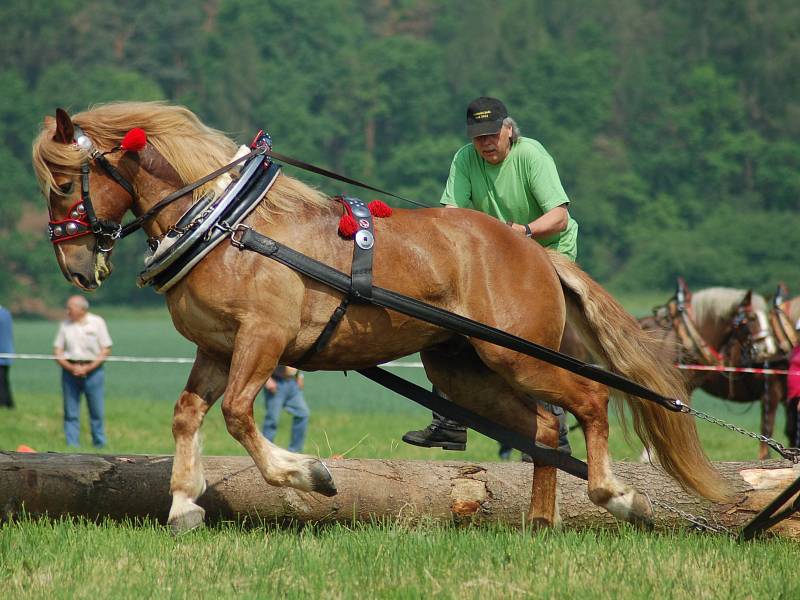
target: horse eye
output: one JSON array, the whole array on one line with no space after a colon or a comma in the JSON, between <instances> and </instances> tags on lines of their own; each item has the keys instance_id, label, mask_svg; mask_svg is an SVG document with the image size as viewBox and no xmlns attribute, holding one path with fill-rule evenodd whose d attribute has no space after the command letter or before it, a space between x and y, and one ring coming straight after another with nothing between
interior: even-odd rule
<instances>
[{"instance_id":1,"label":"horse eye","mask_svg":"<svg viewBox=\"0 0 800 600\"><path fill-rule=\"evenodd\" d=\"M68 182L60 185L59 188L62 193L67 195L72 193L72 192L74 188L74 184L73 180Z\"/></svg>"}]
</instances>

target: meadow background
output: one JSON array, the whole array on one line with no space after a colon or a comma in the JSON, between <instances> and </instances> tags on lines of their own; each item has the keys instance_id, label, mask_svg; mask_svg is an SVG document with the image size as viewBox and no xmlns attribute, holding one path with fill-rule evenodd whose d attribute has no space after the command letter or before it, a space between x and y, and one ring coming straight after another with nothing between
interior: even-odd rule
<instances>
[{"instance_id":1,"label":"meadow background","mask_svg":"<svg viewBox=\"0 0 800 600\"><path fill-rule=\"evenodd\" d=\"M656 533L639 532L624 524L613 530L532 532L508 527L457 527L426 523L412 525L382 523L280 528L266 523L251 529L228 523L173 538L165 527L151 521L133 523L31 520L0 523L0 598L179 598L235 595L250 598L487 598L549 598L582 596L596 598L797 598L800 586L795 575L800 553L797 542L763 540L743 545L724 537L692 533L687 529ZM465 454L406 446L399 438L407 429L425 426L430 418L426 410L373 384L356 373L307 373L306 397L312 411L306 452L324 457L342 453L350 457L425 460L497 460L497 443L471 431ZM106 417L109 444L104 453L173 453L170 412L191 365L183 364L108 363ZM10 371L18 408L0 411L0 449L12 450L22 443L41 451L64 452L58 367L52 361L18 360ZM100 311L107 319L117 355L190 357L193 347L174 331L165 308L138 310L108 308ZM756 460L757 443L720 428L699 422L700 437L714 460ZM20 353L48 353L57 324L50 320L16 320L15 339ZM697 393L694 401L701 409L756 432L758 425L758 405L734 405ZM243 449L227 434L218 404L209 413L203 428L205 455L245 455ZM626 442L612 416L611 451L615 460L635 460L641 447ZM658 298L639 296L625 299L626 306L636 315L644 315ZM82 452L91 452L85 405L82 414ZM424 386L422 369L406 368L395 371ZM289 417L284 414L276 441L283 446L288 442ZM569 435L576 455L586 458L581 435ZM254 407L258 424L264 416L261 398ZM775 431L782 432L782 413Z\"/></svg>"}]
</instances>

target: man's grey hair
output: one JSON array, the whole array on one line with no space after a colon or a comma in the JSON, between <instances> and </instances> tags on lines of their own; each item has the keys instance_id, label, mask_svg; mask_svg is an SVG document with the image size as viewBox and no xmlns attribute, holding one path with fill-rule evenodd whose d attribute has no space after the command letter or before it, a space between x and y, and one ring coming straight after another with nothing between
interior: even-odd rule
<instances>
[{"instance_id":1,"label":"man's grey hair","mask_svg":"<svg viewBox=\"0 0 800 600\"><path fill-rule=\"evenodd\" d=\"M88 310L89 306L89 301L83 296L77 295L69 297L68 302L74 300L78 307L82 308L84 310Z\"/></svg>"},{"instance_id":2,"label":"man's grey hair","mask_svg":"<svg viewBox=\"0 0 800 600\"><path fill-rule=\"evenodd\" d=\"M511 135L511 140L512 144L516 142L520 136L520 130L518 125L514 119L510 117L506 117L503 122L503 126L508 125L511 127L512 134Z\"/></svg>"}]
</instances>

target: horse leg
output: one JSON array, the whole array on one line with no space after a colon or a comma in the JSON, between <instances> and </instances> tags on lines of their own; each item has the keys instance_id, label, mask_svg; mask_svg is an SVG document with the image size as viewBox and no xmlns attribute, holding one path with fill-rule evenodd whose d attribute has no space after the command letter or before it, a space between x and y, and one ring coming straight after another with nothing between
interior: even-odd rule
<instances>
[{"instance_id":1,"label":"horse leg","mask_svg":"<svg viewBox=\"0 0 800 600\"><path fill-rule=\"evenodd\" d=\"M172 430L176 447L170 484L172 500L168 521L173 533L179 533L193 529L202 525L205 511L194 502L207 489L200 459L200 441L199 430L206 414L222 393L227 379L227 371L224 366L198 351L189 379L174 408Z\"/></svg>"},{"instance_id":2,"label":"horse leg","mask_svg":"<svg viewBox=\"0 0 800 600\"><path fill-rule=\"evenodd\" d=\"M456 349L444 347L423 351L421 355L429 380L455 402L509 429L532 437L541 443L554 448L558 446L559 428L558 418L531 399L527 399L514 390L499 376L484 365L470 346L465 345ZM556 468L534 462L534 471L528 521L536 527L547 527L557 525L560 521L556 499Z\"/></svg>"},{"instance_id":3,"label":"horse leg","mask_svg":"<svg viewBox=\"0 0 800 600\"><path fill-rule=\"evenodd\" d=\"M561 521L557 499L557 477L558 469L554 466L539 464L534 460L534 472L532 485L531 498L528 515L528 520L535 528L540 528L559 525ZM536 440L544 445L554 449L558 447L560 428L558 417L538 403L536 403L537 421Z\"/></svg>"},{"instance_id":4,"label":"horse leg","mask_svg":"<svg viewBox=\"0 0 800 600\"><path fill-rule=\"evenodd\" d=\"M267 483L276 486L289 486L300 490L317 492L327 496L335 496L336 490L331 473L321 460L310 456L290 452L281 448L264 438L255 423L253 416L253 402L277 364L283 346L278 337L270 338L266 332L249 330L242 327L237 335L227 385L225 389L222 410L229 433L246 449Z\"/></svg>"},{"instance_id":5,"label":"horse leg","mask_svg":"<svg viewBox=\"0 0 800 600\"><path fill-rule=\"evenodd\" d=\"M783 387L777 377L766 376L765 390L762 396L762 420L761 431L762 435L770 438L773 436L775 419L778 405L782 400L784 394ZM759 460L766 460L769 455L769 447L763 440L759 445Z\"/></svg>"},{"instance_id":6,"label":"horse leg","mask_svg":"<svg viewBox=\"0 0 800 600\"><path fill-rule=\"evenodd\" d=\"M510 384L533 398L561 406L576 416L583 430L586 441L588 470L588 494L591 501L607 510L617 518L634 523L648 526L652 524L652 508L647 498L630 487L621 483L613 474L608 447L609 424L607 415L608 403L608 389L602 385L557 367L484 342L474 342L480 358L489 366L505 377Z\"/></svg>"}]
</instances>

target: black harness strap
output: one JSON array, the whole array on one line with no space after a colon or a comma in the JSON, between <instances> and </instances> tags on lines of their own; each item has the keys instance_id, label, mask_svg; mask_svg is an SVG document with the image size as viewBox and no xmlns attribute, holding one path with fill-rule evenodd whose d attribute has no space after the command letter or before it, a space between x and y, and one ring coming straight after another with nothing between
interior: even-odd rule
<instances>
[{"instance_id":1,"label":"black harness strap","mask_svg":"<svg viewBox=\"0 0 800 600\"><path fill-rule=\"evenodd\" d=\"M360 199L342 195L336 199L349 206L358 226L357 230L354 236L354 250L351 271L351 294L357 299L369 300L372 295L372 274L374 238L373 218L367 205Z\"/></svg>"},{"instance_id":2,"label":"black harness strap","mask_svg":"<svg viewBox=\"0 0 800 600\"><path fill-rule=\"evenodd\" d=\"M529 437L504 428L480 415L458 405L379 367L357 370L360 374L391 390L412 400L431 410L451 419L456 420L474 430L509 446L529 454L539 464L553 466L584 480L588 480L588 469L587 464L566 453L538 444Z\"/></svg>"},{"instance_id":3,"label":"black harness strap","mask_svg":"<svg viewBox=\"0 0 800 600\"><path fill-rule=\"evenodd\" d=\"M351 300L361 299L369 301L372 294L372 273L374 238L373 220L369 209L365 203L359 199L343 195L335 198L339 202L347 205L356 221L358 228L354 236L354 250L351 269L351 287L336 309L313 345L295 363L295 367L306 363L315 354L323 350L327 345L345 314Z\"/></svg>"},{"instance_id":4,"label":"black harness strap","mask_svg":"<svg viewBox=\"0 0 800 600\"><path fill-rule=\"evenodd\" d=\"M351 300L351 295L345 295L339 305L334 311L328 322L314 343L292 366L299 367L308 362L312 356L321 351L326 347L345 314Z\"/></svg>"},{"instance_id":5,"label":"black harness strap","mask_svg":"<svg viewBox=\"0 0 800 600\"><path fill-rule=\"evenodd\" d=\"M495 328L417 300L380 287L373 287L370 303L419 319L469 337L475 337L536 358L613 388L654 402L671 411L684 412L684 404L679 400L667 398L625 377L583 362L556 351ZM345 294L351 290L351 278L344 273L289 248L245 226L238 226L230 239L237 248L251 250L273 259L304 275L321 282Z\"/></svg>"}]
</instances>

